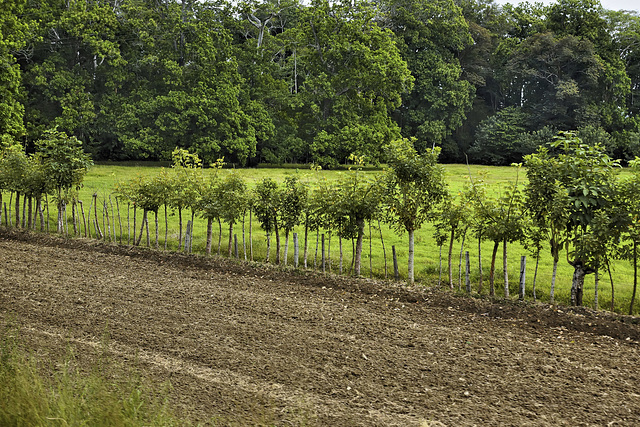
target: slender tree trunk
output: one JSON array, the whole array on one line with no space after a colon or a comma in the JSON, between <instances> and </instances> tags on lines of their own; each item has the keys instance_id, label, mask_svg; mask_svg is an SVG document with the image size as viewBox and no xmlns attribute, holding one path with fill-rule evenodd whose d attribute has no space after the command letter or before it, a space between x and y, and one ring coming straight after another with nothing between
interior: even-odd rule
<instances>
[{"instance_id":1,"label":"slender tree trunk","mask_svg":"<svg viewBox=\"0 0 640 427\"><path fill-rule=\"evenodd\" d=\"M242 240L243 250L244 260L247 261L247 251L245 235L245 216L243 213L242 224Z\"/></svg>"},{"instance_id":2,"label":"slender tree trunk","mask_svg":"<svg viewBox=\"0 0 640 427\"><path fill-rule=\"evenodd\" d=\"M105 213L106 219L106 231L110 241L112 241L111 227L109 215L109 211L106 199L104 199L103 202L103 208Z\"/></svg>"},{"instance_id":3,"label":"slender tree trunk","mask_svg":"<svg viewBox=\"0 0 640 427\"><path fill-rule=\"evenodd\" d=\"M46 232L49 232L49 217L50 219L49 209L48 196L49 195L45 194L46 213Z\"/></svg>"},{"instance_id":4,"label":"slender tree trunk","mask_svg":"<svg viewBox=\"0 0 640 427\"><path fill-rule=\"evenodd\" d=\"M380 233L382 247L383 251L384 263L385 279L389 278L388 277L387 259L385 246L381 228L381 224L379 220L378 221L378 225Z\"/></svg>"},{"instance_id":5,"label":"slender tree trunk","mask_svg":"<svg viewBox=\"0 0 640 427\"><path fill-rule=\"evenodd\" d=\"M205 251L207 256L211 255L212 239L212 229L213 219L209 217L208 219L207 217L207 228L206 245L206 249Z\"/></svg>"},{"instance_id":6,"label":"slender tree trunk","mask_svg":"<svg viewBox=\"0 0 640 427\"><path fill-rule=\"evenodd\" d=\"M552 279L550 293L550 301L552 305L555 301L555 287L557 275L557 269L559 260L557 256L558 255L555 255L553 261L553 266Z\"/></svg>"},{"instance_id":7,"label":"slender tree trunk","mask_svg":"<svg viewBox=\"0 0 640 427\"><path fill-rule=\"evenodd\" d=\"M143 213L142 224L141 224L139 236L135 243L135 246L139 246L141 242L141 240L143 236L145 225L146 220L147 216L147 210L145 209L144 208Z\"/></svg>"},{"instance_id":8,"label":"slender tree trunk","mask_svg":"<svg viewBox=\"0 0 640 427\"><path fill-rule=\"evenodd\" d=\"M43 210L42 205L42 196L40 195L37 200L37 207L38 213L40 220L40 231L44 231L45 226L45 222ZM85 224L85 238L86 236L86 222ZM84 218L84 209L83 211L83 220ZM82 209L82 204L81 207Z\"/></svg>"},{"instance_id":9,"label":"slender tree trunk","mask_svg":"<svg viewBox=\"0 0 640 427\"><path fill-rule=\"evenodd\" d=\"M410 285L414 285L414 230L408 230L409 238L408 262L408 281Z\"/></svg>"},{"instance_id":10,"label":"slender tree trunk","mask_svg":"<svg viewBox=\"0 0 640 427\"><path fill-rule=\"evenodd\" d=\"M355 241L352 237L351 241L352 245L352 254L351 261L349 269L349 275L351 275L354 267L355 257Z\"/></svg>"},{"instance_id":11,"label":"slender tree trunk","mask_svg":"<svg viewBox=\"0 0 640 427\"><path fill-rule=\"evenodd\" d=\"M368 224L369 226L369 262L370 278L374 277L373 276L372 269L372 231L371 222L370 219Z\"/></svg>"},{"instance_id":12,"label":"slender tree trunk","mask_svg":"<svg viewBox=\"0 0 640 427\"><path fill-rule=\"evenodd\" d=\"M583 298L583 294L584 280L586 275L586 271L581 261L576 261L574 264L574 272L572 281L571 294L571 304L574 306L582 306Z\"/></svg>"},{"instance_id":13,"label":"slender tree trunk","mask_svg":"<svg viewBox=\"0 0 640 427\"><path fill-rule=\"evenodd\" d=\"M637 263L637 243L634 239L633 246L633 256L634 278L634 282L632 295L630 305L629 311L629 315L633 315L633 308L635 300L637 288L637 278L638 274Z\"/></svg>"},{"instance_id":14,"label":"slender tree trunk","mask_svg":"<svg viewBox=\"0 0 640 427\"><path fill-rule=\"evenodd\" d=\"M331 248L331 240L332 234L330 231L328 234L327 257L327 260L329 273L330 272L332 271L332 267Z\"/></svg>"},{"instance_id":15,"label":"slender tree trunk","mask_svg":"<svg viewBox=\"0 0 640 427\"><path fill-rule=\"evenodd\" d=\"M22 217L22 228L26 228L27 227L26 220L27 214L26 216L27 201L28 197L25 195L23 195Z\"/></svg>"},{"instance_id":16,"label":"slender tree trunk","mask_svg":"<svg viewBox=\"0 0 640 427\"><path fill-rule=\"evenodd\" d=\"M20 193L16 191L15 206L15 220L16 228L20 228Z\"/></svg>"},{"instance_id":17,"label":"slender tree trunk","mask_svg":"<svg viewBox=\"0 0 640 427\"><path fill-rule=\"evenodd\" d=\"M438 286L441 286L442 274L442 254L443 244L440 244L439 247L439 258L438 277Z\"/></svg>"},{"instance_id":18,"label":"slender tree trunk","mask_svg":"<svg viewBox=\"0 0 640 427\"><path fill-rule=\"evenodd\" d=\"M28 197L28 216L27 227L30 231L31 230L33 226L33 201L32 197ZM74 229L75 227L75 222L74 224Z\"/></svg>"},{"instance_id":19,"label":"slender tree trunk","mask_svg":"<svg viewBox=\"0 0 640 427\"><path fill-rule=\"evenodd\" d=\"M490 285L490 297L493 298L495 297L495 265L497 254L497 253L499 246L499 241L494 241L494 245L492 253L490 273L489 279Z\"/></svg>"},{"instance_id":20,"label":"slender tree trunk","mask_svg":"<svg viewBox=\"0 0 640 427\"><path fill-rule=\"evenodd\" d=\"M306 213L305 225L304 236L304 242L303 255L304 265L305 269L308 268L308 233L309 229L308 220L309 215L310 214Z\"/></svg>"},{"instance_id":21,"label":"slender tree trunk","mask_svg":"<svg viewBox=\"0 0 640 427\"><path fill-rule=\"evenodd\" d=\"M606 265L608 273L610 279L611 289L611 300L610 309L613 313L614 309L615 305L614 306L615 295L614 282L612 276L611 268L609 263L608 256L605 260Z\"/></svg>"},{"instance_id":22,"label":"slender tree trunk","mask_svg":"<svg viewBox=\"0 0 640 427\"><path fill-rule=\"evenodd\" d=\"M481 294L483 289L483 276L481 248L482 236L479 232L478 239L478 256L479 278L478 293Z\"/></svg>"},{"instance_id":23,"label":"slender tree trunk","mask_svg":"<svg viewBox=\"0 0 640 427\"><path fill-rule=\"evenodd\" d=\"M265 262L268 263L270 262L270 233L267 232L266 235L267 248L267 252Z\"/></svg>"},{"instance_id":24,"label":"slender tree trunk","mask_svg":"<svg viewBox=\"0 0 640 427\"><path fill-rule=\"evenodd\" d=\"M361 262L362 250L364 234L364 228L365 226L364 219L358 219L357 223L358 229L358 233L357 237L355 259L354 273L357 277L361 275Z\"/></svg>"},{"instance_id":25,"label":"slender tree trunk","mask_svg":"<svg viewBox=\"0 0 640 427\"><path fill-rule=\"evenodd\" d=\"M221 254L221 247L222 229L221 222L220 218L217 218L217 220L219 227L219 237L218 242L217 255L220 256Z\"/></svg>"},{"instance_id":26,"label":"slender tree trunk","mask_svg":"<svg viewBox=\"0 0 640 427\"><path fill-rule=\"evenodd\" d=\"M123 231L121 215L119 205L119 201L117 196L115 197L116 205L116 209L118 218L119 230L119 244L122 245L122 239Z\"/></svg>"},{"instance_id":27,"label":"slender tree trunk","mask_svg":"<svg viewBox=\"0 0 640 427\"><path fill-rule=\"evenodd\" d=\"M448 254L448 274L449 286L452 291L454 288L453 282L452 263L452 257L454 241L455 233L455 227L452 227L450 237L449 249Z\"/></svg>"},{"instance_id":28,"label":"slender tree trunk","mask_svg":"<svg viewBox=\"0 0 640 427\"><path fill-rule=\"evenodd\" d=\"M168 208L166 202L164 205L165 230L165 235L164 248L165 252L167 250L168 238Z\"/></svg>"},{"instance_id":29,"label":"slender tree trunk","mask_svg":"<svg viewBox=\"0 0 640 427\"><path fill-rule=\"evenodd\" d=\"M101 228L100 230L99 222L97 214L98 209L97 206L97 195L98 194L94 193L94 216L95 220L96 236L97 239L102 239L104 238Z\"/></svg>"},{"instance_id":30,"label":"slender tree trunk","mask_svg":"<svg viewBox=\"0 0 640 427\"><path fill-rule=\"evenodd\" d=\"M463 232L461 239L461 246L459 260L459 274L458 289L461 290L462 278L462 264L464 251L464 247L466 238L466 234L468 229L468 227L466 227Z\"/></svg>"},{"instance_id":31,"label":"slender tree trunk","mask_svg":"<svg viewBox=\"0 0 640 427\"><path fill-rule=\"evenodd\" d=\"M285 238L284 257L284 265L286 266L288 261L288 257L289 237L289 230L287 229L285 229Z\"/></svg>"},{"instance_id":32,"label":"slender tree trunk","mask_svg":"<svg viewBox=\"0 0 640 427\"><path fill-rule=\"evenodd\" d=\"M339 274L342 275L343 273L343 258L344 254L343 253L343 249L342 238L340 234L338 232L339 242Z\"/></svg>"},{"instance_id":33,"label":"slender tree trunk","mask_svg":"<svg viewBox=\"0 0 640 427\"><path fill-rule=\"evenodd\" d=\"M595 274L594 294L594 308L597 312L598 308L598 298L599 278L599 269L596 269Z\"/></svg>"},{"instance_id":34,"label":"slender tree trunk","mask_svg":"<svg viewBox=\"0 0 640 427\"><path fill-rule=\"evenodd\" d=\"M539 251L536 255L536 263L534 273L533 284L532 288L533 294L533 298L534 302L535 302L537 298L536 289L536 284L538 271L540 256L540 255Z\"/></svg>"},{"instance_id":35,"label":"slender tree trunk","mask_svg":"<svg viewBox=\"0 0 640 427\"><path fill-rule=\"evenodd\" d=\"M504 294L505 298L509 298L509 280L508 275L507 254L507 241L505 238L503 241L503 262L504 284Z\"/></svg>"},{"instance_id":36,"label":"slender tree trunk","mask_svg":"<svg viewBox=\"0 0 640 427\"><path fill-rule=\"evenodd\" d=\"M276 240L276 255L275 262L278 266L280 263L280 253L281 249L280 236L277 218L274 218L274 229Z\"/></svg>"},{"instance_id":37,"label":"slender tree trunk","mask_svg":"<svg viewBox=\"0 0 640 427\"><path fill-rule=\"evenodd\" d=\"M232 256L232 251L233 233L233 222L230 222L229 225L229 238L228 257L231 258Z\"/></svg>"},{"instance_id":38,"label":"slender tree trunk","mask_svg":"<svg viewBox=\"0 0 640 427\"><path fill-rule=\"evenodd\" d=\"M148 247L152 246L150 244L150 234L149 227L148 214L146 214L143 223L144 228L145 226L146 234L146 246Z\"/></svg>"},{"instance_id":39,"label":"slender tree trunk","mask_svg":"<svg viewBox=\"0 0 640 427\"><path fill-rule=\"evenodd\" d=\"M314 265L314 269L317 269L318 248L319 244L319 227L316 231L316 243L315 248Z\"/></svg>"},{"instance_id":40,"label":"slender tree trunk","mask_svg":"<svg viewBox=\"0 0 640 427\"><path fill-rule=\"evenodd\" d=\"M159 245L159 225L158 214L158 210L155 210L154 213L155 234L155 248L158 249Z\"/></svg>"},{"instance_id":41,"label":"slender tree trunk","mask_svg":"<svg viewBox=\"0 0 640 427\"><path fill-rule=\"evenodd\" d=\"M178 207L179 227L178 249L182 247L183 231L183 227L182 208L180 207Z\"/></svg>"},{"instance_id":42,"label":"slender tree trunk","mask_svg":"<svg viewBox=\"0 0 640 427\"><path fill-rule=\"evenodd\" d=\"M252 210L250 207L249 212L249 245L250 261L254 260L253 250L252 235Z\"/></svg>"}]
</instances>

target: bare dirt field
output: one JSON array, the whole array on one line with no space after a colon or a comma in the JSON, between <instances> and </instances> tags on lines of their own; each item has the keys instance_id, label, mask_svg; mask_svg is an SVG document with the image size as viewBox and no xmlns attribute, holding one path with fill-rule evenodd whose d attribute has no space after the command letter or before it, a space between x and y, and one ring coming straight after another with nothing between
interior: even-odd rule
<instances>
[{"instance_id":1,"label":"bare dirt field","mask_svg":"<svg viewBox=\"0 0 640 427\"><path fill-rule=\"evenodd\" d=\"M411 289L386 282L335 277L197 256L186 256L84 241L4 232L0 232L0 322L19 324L22 337L35 353L53 358L71 345L77 358L91 358L103 351L123 366L134 364L153 384L171 384L171 401L180 416L202 424L214 419L221 425L410 426L467 426L556 425L640 426L640 326L638 319L585 310L463 297L440 290Z\"/></svg>"}]
</instances>

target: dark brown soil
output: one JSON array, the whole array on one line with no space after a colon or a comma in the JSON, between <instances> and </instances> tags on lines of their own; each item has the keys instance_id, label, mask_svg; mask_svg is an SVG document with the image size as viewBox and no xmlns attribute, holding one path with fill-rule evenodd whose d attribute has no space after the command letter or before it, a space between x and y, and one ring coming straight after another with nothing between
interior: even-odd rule
<instances>
[{"instance_id":1,"label":"dark brown soil","mask_svg":"<svg viewBox=\"0 0 640 427\"><path fill-rule=\"evenodd\" d=\"M181 416L204 424L215 418L220 425L254 425L399 426L640 425L640 327L638 319L591 311L457 296L441 290L412 289L386 282L350 279L235 262L223 259L180 255L97 243L1 231L0 240L0 322L16 322L33 351L46 357L63 352L71 344L78 359L106 351L118 363L137 366L153 384L171 383L171 401Z\"/></svg>"}]
</instances>

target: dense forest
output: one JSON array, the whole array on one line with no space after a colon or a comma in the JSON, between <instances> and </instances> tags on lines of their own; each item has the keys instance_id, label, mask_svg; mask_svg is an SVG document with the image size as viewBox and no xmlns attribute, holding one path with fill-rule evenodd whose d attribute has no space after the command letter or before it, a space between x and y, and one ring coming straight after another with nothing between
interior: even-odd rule
<instances>
[{"instance_id":1,"label":"dense forest","mask_svg":"<svg viewBox=\"0 0 640 427\"><path fill-rule=\"evenodd\" d=\"M517 162L560 131L576 130L583 142L603 144L611 156L627 161L640 153L640 14L603 9L598 0L561 0L553 4L498 5L491 0L371 0L348 2L265 0L241 2L182 0L0 0L0 147L21 143L30 153L45 131L56 129L78 138L89 153L97 160L168 160L176 146L194 152L209 164L219 158L242 165L310 161L327 168L348 161L350 155L365 156L368 162L380 161L384 144L400 137L414 137L417 151L441 146L440 161L503 164Z\"/></svg>"}]
</instances>

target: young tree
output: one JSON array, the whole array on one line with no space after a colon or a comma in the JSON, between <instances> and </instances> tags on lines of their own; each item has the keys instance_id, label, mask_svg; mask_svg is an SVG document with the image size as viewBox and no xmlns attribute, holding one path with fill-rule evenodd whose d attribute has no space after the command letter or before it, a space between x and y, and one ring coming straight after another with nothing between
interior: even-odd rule
<instances>
[{"instance_id":1,"label":"young tree","mask_svg":"<svg viewBox=\"0 0 640 427\"><path fill-rule=\"evenodd\" d=\"M236 222L241 219L247 209L248 201L247 188L246 184L238 174L232 172L219 182L215 190L216 197L218 201L220 209L220 218L226 222L229 226L228 256L231 257L232 251L233 228Z\"/></svg>"},{"instance_id":2,"label":"young tree","mask_svg":"<svg viewBox=\"0 0 640 427\"><path fill-rule=\"evenodd\" d=\"M289 241L289 234L293 228L299 224L301 215L307 202L307 187L294 176L286 176L284 186L282 191L280 201L281 205L280 210L281 223L285 233L284 265L287 265Z\"/></svg>"},{"instance_id":3,"label":"young tree","mask_svg":"<svg viewBox=\"0 0 640 427\"><path fill-rule=\"evenodd\" d=\"M614 169L619 164L607 155L603 147L598 145L591 146L585 145L573 132L561 132L555 140L544 147L540 147L536 153L526 157L527 174L531 181L527 188L527 201L537 223L550 229L552 252L555 260L560 249L563 245L567 247L567 260L574 269L571 293L571 301L573 305L582 305L583 286L585 275L595 272L594 255L598 249L592 245L583 244L584 240L592 231L592 222L597 214L611 205L616 183Z\"/></svg>"},{"instance_id":4,"label":"young tree","mask_svg":"<svg viewBox=\"0 0 640 427\"><path fill-rule=\"evenodd\" d=\"M255 211L261 227L267 233L267 251L266 262L269 262L270 252L270 235L275 229L277 240L277 248L276 263L279 263L279 238L278 231L279 213L278 209L279 203L279 191L277 183L272 178L265 178L256 184L255 189Z\"/></svg>"},{"instance_id":5,"label":"young tree","mask_svg":"<svg viewBox=\"0 0 640 427\"><path fill-rule=\"evenodd\" d=\"M76 137L70 137L55 128L44 132L41 139L36 142L36 148L43 165L44 171L52 186L55 190L58 203L58 231L62 233L63 193L73 188L79 189L86 173L88 169L93 163L90 157L83 151L82 144Z\"/></svg>"},{"instance_id":6,"label":"young tree","mask_svg":"<svg viewBox=\"0 0 640 427\"><path fill-rule=\"evenodd\" d=\"M392 142L387 148L387 161L389 168L384 177L385 202L387 209L387 220L392 227L401 232L406 231L409 235L408 268L408 280L410 284L414 284L414 234L416 230L420 229L424 222L432 218L434 210L438 204L442 202L447 193L447 189L442 166L437 163L440 148L434 148L421 155L415 150L412 139L403 138Z\"/></svg>"}]
</instances>

